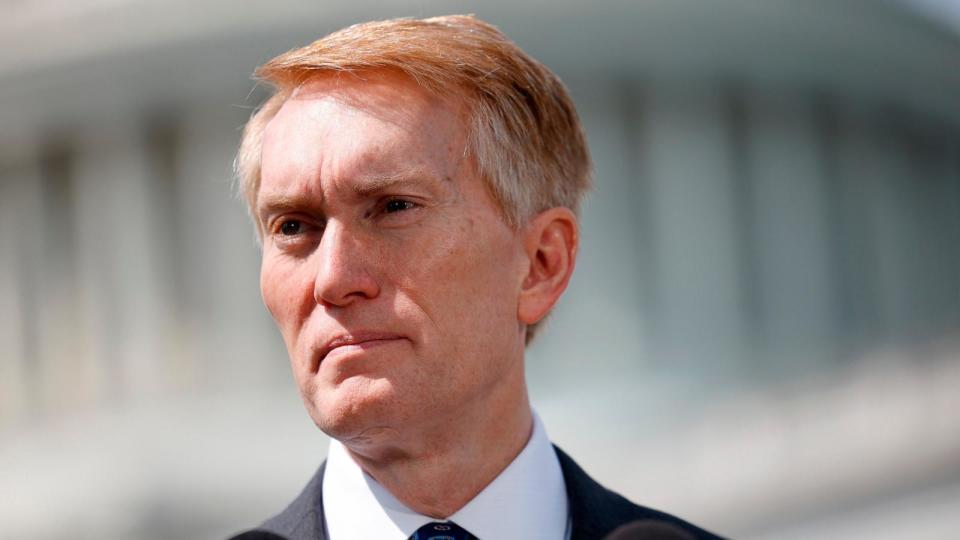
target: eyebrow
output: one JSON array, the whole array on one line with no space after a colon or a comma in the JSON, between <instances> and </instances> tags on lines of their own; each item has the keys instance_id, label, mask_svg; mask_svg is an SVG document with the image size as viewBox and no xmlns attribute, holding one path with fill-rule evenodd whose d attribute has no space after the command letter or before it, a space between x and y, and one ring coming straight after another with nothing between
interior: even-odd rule
<instances>
[{"instance_id":1,"label":"eyebrow","mask_svg":"<svg viewBox=\"0 0 960 540\"><path fill-rule=\"evenodd\" d=\"M418 184L422 183L443 182L436 175L425 169L412 169L393 174L385 175L374 175L365 177L358 183L351 186L354 195L361 198L370 196L400 185L407 184Z\"/></svg>"},{"instance_id":2,"label":"eyebrow","mask_svg":"<svg viewBox=\"0 0 960 540\"><path fill-rule=\"evenodd\" d=\"M300 211L305 209L312 210L318 209L322 204L313 198L307 197L300 194L291 195L279 195L264 197L258 197L256 216L257 220L265 224L271 216L289 212Z\"/></svg>"},{"instance_id":3,"label":"eyebrow","mask_svg":"<svg viewBox=\"0 0 960 540\"><path fill-rule=\"evenodd\" d=\"M412 169L389 175L375 175L367 176L350 187L351 194L358 199L367 198L400 185L413 184L447 183L451 181L449 177L440 177L425 169ZM259 198L257 216L262 219L275 214L299 210L320 210L323 204L323 200L315 197L308 197L300 193L289 194L278 194Z\"/></svg>"}]
</instances>

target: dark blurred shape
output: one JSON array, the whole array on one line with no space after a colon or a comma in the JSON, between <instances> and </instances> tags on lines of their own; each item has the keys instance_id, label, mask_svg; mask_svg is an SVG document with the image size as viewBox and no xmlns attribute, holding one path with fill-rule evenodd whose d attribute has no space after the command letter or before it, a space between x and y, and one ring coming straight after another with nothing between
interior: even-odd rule
<instances>
[{"instance_id":1,"label":"dark blurred shape","mask_svg":"<svg viewBox=\"0 0 960 540\"><path fill-rule=\"evenodd\" d=\"M670 523L664 521L650 520L641 520L632 522L619 527L606 537L606 540L695 540L695 537L678 527Z\"/></svg>"},{"instance_id":2,"label":"dark blurred shape","mask_svg":"<svg viewBox=\"0 0 960 540\"><path fill-rule=\"evenodd\" d=\"M246 531L230 538L229 540L286 540L286 537L271 532L260 530L249 530L251 531Z\"/></svg>"}]
</instances>

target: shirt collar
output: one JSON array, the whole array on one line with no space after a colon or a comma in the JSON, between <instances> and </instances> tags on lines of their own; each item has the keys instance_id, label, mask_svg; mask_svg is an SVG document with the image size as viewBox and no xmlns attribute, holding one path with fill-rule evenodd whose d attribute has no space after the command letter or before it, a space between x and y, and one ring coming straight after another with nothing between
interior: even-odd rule
<instances>
[{"instance_id":1,"label":"shirt collar","mask_svg":"<svg viewBox=\"0 0 960 540\"><path fill-rule=\"evenodd\" d=\"M565 484L558 459L539 417L534 412L532 435L523 450L488 486L449 519L481 539L523 537L561 540L565 537L568 515ZM331 540L355 539L360 540L405 540L421 526L436 520L410 510L358 466L339 442L332 438L322 487L325 517Z\"/></svg>"}]
</instances>

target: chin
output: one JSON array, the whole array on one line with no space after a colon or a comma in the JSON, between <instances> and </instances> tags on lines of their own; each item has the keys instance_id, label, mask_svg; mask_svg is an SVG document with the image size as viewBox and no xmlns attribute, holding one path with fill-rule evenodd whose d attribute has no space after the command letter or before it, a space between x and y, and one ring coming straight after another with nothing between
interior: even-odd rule
<instances>
[{"instance_id":1,"label":"chin","mask_svg":"<svg viewBox=\"0 0 960 540\"><path fill-rule=\"evenodd\" d=\"M342 441L368 436L374 430L393 430L394 420L401 415L399 404L392 386L386 379L366 379L359 377L354 377L341 383L334 389L319 390L304 399L307 410L317 427L329 436Z\"/></svg>"}]
</instances>

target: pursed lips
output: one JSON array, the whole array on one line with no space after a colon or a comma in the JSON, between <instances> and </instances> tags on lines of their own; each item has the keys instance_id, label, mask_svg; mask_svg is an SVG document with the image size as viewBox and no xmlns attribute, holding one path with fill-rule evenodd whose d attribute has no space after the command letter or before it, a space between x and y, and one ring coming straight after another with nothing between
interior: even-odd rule
<instances>
[{"instance_id":1,"label":"pursed lips","mask_svg":"<svg viewBox=\"0 0 960 540\"><path fill-rule=\"evenodd\" d=\"M355 347L365 348L382 344L389 341L393 341L406 338L398 334L386 332L357 332L359 333L343 334L339 335L329 340L319 352L315 366L315 370L319 368L319 364L323 362L328 355L338 349L345 347Z\"/></svg>"}]
</instances>

